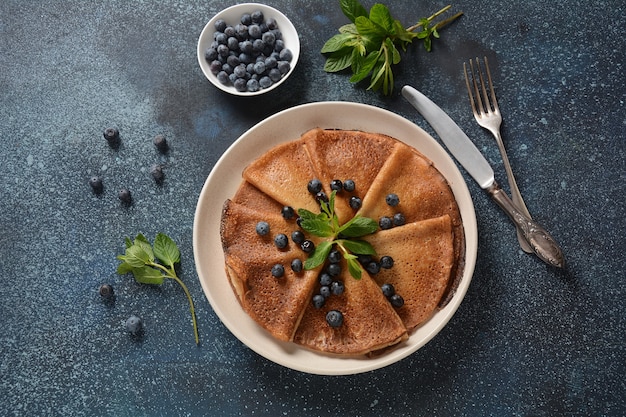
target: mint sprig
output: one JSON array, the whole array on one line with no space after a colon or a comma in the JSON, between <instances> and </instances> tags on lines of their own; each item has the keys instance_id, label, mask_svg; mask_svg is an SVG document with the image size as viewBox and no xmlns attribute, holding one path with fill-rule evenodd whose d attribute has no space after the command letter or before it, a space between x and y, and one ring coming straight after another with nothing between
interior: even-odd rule
<instances>
[{"instance_id":1,"label":"mint sprig","mask_svg":"<svg viewBox=\"0 0 626 417\"><path fill-rule=\"evenodd\" d=\"M199 344L199 338L195 311L193 301L190 293L183 281L178 277L174 265L180 262L180 252L174 241L168 236L162 233L158 233L155 238L153 246L143 234L138 234L132 242L128 236L125 240L126 249L124 255L118 255L117 258L122 262L118 265L117 273L121 275L132 273L137 283L156 285L161 285L165 279L172 279L178 283L182 288L189 302L196 344Z\"/></svg>"},{"instance_id":2,"label":"mint sprig","mask_svg":"<svg viewBox=\"0 0 626 417\"><path fill-rule=\"evenodd\" d=\"M352 72L351 82L358 83L370 75L370 83L368 88L377 91L381 88L384 95L390 95L393 90L394 84L393 65L398 64L401 60L400 50L405 51L410 43L416 38L422 40L426 51L432 51L432 38L439 38L438 30L460 17L464 13L460 12L447 19L433 24L433 20L450 9L450 4L429 17L420 19L417 24L405 29L400 21L393 18L388 7L382 4L374 4L369 12L356 0L340 0L340 6L344 14L352 23L343 26L338 29L339 33L330 38L322 47L321 53L328 55L324 68L325 72L337 72L350 68Z\"/></svg>"},{"instance_id":3,"label":"mint sprig","mask_svg":"<svg viewBox=\"0 0 626 417\"><path fill-rule=\"evenodd\" d=\"M356 239L375 232L378 228L377 222L372 219L356 215L350 220L341 226L334 209L335 205L336 191L332 191L328 202L320 202L320 213L316 214L306 209L299 209L298 213L301 219L300 226L307 232L322 238L332 238L319 243L304 264L305 269L309 270L317 267L325 262L333 246L337 246L342 253L344 258L347 262L350 274L356 279L361 279L362 269L357 259L357 255L376 255L375 251L371 244L364 240Z\"/></svg>"}]
</instances>

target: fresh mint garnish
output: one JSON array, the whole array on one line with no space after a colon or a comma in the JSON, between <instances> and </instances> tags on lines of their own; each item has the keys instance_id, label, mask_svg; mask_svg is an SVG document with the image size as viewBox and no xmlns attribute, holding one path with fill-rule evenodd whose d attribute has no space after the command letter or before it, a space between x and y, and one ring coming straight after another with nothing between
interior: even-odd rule
<instances>
[{"instance_id":1,"label":"fresh mint garnish","mask_svg":"<svg viewBox=\"0 0 626 417\"><path fill-rule=\"evenodd\" d=\"M422 40L427 51L431 51L433 38L439 38L438 30L460 17L464 13L460 12L445 20L433 24L433 20L451 8L450 4L427 18L420 19L417 24L405 29L400 21L392 17L389 8L382 4L374 4L369 12L356 0L340 0L341 9L347 18L352 22L339 28L339 33L330 38L322 47L321 53L328 55L324 68L325 72L336 72L349 68L352 72L351 82L356 83L370 76L370 84L368 88L376 91L382 88L383 95L390 95L393 90L394 80L392 66L398 64L401 60L400 50L405 51L410 43L416 38Z\"/></svg>"},{"instance_id":2,"label":"fresh mint garnish","mask_svg":"<svg viewBox=\"0 0 626 417\"><path fill-rule=\"evenodd\" d=\"M327 258L334 245L338 247L347 263L350 274L356 279L361 279L362 269L355 255L376 255L375 251L371 244L364 240L356 239L375 232L378 228L377 222L372 219L357 215L341 226L335 211L336 191L332 191L328 202L322 201L320 205L320 213L316 214L306 209L299 209L298 213L301 219L300 226L307 232L322 238L332 238L319 243L304 264L305 269L309 270L323 264Z\"/></svg>"},{"instance_id":3,"label":"fresh mint garnish","mask_svg":"<svg viewBox=\"0 0 626 417\"><path fill-rule=\"evenodd\" d=\"M129 238L125 239L126 250L124 255L118 255L117 258L122 262L118 265L117 273L121 275L132 273L136 281L143 284L159 285L163 283L165 279L172 279L178 283L182 288L189 302L196 344L199 344L199 339L195 311L193 302L191 295L183 281L178 277L174 265L180 262L180 252L174 241L168 236L162 233L158 233L155 238L153 246L142 234L138 234L133 241Z\"/></svg>"}]
</instances>

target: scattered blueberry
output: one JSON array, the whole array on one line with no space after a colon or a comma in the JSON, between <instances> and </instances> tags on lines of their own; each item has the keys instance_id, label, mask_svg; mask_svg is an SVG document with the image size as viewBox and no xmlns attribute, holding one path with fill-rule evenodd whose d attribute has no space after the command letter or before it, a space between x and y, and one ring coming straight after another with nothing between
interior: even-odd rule
<instances>
[{"instance_id":1,"label":"scattered blueberry","mask_svg":"<svg viewBox=\"0 0 626 417\"><path fill-rule=\"evenodd\" d=\"M396 213L393 217L393 225L396 226L401 226L405 224L406 222L405 216L401 213Z\"/></svg>"},{"instance_id":2,"label":"scattered blueberry","mask_svg":"<svg viewBox=\"0 0 626 417\"><path fill-rule=\"evenodd\" d=\"M169 147L166 139L164 135L156 135L153 140L153 143L159 152L163 153L167 152L168 148Z\"/></svg>"},{"instance_id":3,"label":"scattered blueberry","mask_svg":"<svg viewBox=\"0 0 626 417\"><path fill-rule=\"evenodd\" d=\"M357 257L358 262L362 265L367 265L368 263L372 261L372 257L370 255L358 254Z\"/></svg>"},{"instance_id":4,"label":"scattered blueberry","mask_svg":"<svg viewBox=\"0 0 626 417\"><path fill-rule=\"evenodd\" d=\"M276 247L280 249L283 249L287 247L288 243L288 239L286 235L281 233L275 236L274 241Z\"/></svg>"},{"instance_id":5,"label":"scattered blueberry","mask_svg":"<svg viewBox=\"0 0 626 417\"><path fill-rule=\"evenodd\" d=\"M113 287L109 284L104 284L99 287L99 293L101 297L105 299L109 299L113 297L114 296L114 292Z\"/></svg>"},{"instance_id":6,"label":"scattered blueberry","mask_svg":"<svg viewBox=\"0 0 626 417\"><path fill-rule=\"evenodd\" d=\"M399 308L402 307L404 305L404 301L403 297L398 294L395 294L388 298L393 307Z\"/></svg>"},{"instance_id":7,"label":"scattered blueberry","mask_svg":"<svg viewBox=\"0 0 626 417\"><path fill-rule=\"evenodd\" d=\"M335 277L339 275L341 272L341 265L338 263L330 263L332 264L328 265L327 270L330 275Z\"/></svg>"},{"instance_id":8,"label":"scattered blueberry","mask_svg":"<svg viewBox=\"0 0 626 417\"><path fill-rule=\"evenodd\" d=\"M301 244L304 242L305 238L305 236L303 232L297 230L293 232L292 231L291 237L293 242L297 244Z\"/></svg>"},{"instance_id":9,"label":"scattered blueberry","mask_svg":"<svg viewBox=\"0 0 626 417\"><path fill-rule=\"evenodd\" d=\"M152 166L150 171L151 175L157 184L162 184L164 180L164 173L162 168L161 165L156 164Z\"/></svg>"},{"instance_id":10,"label":"scattered blueberry","mask_svg":"<svg viewBox=\"0 0 626 417\"><path fill-rule=\"evenodd\" d=\"M361 198L354 196L352 196L349 201L349 204L352 209L358 210L362 206L362 202Z\"/></svg>"},{"instance_id":11,"label":"scattered blueberry","mask_svg":"<svg viewBox=\"0 0 626 417\"><path fill-rule=\"evenodd\" d=\"M379 225L382 230L386 230L392 228L393 224L393 222L391 218L384 216L379 219Z\"/></svg>"},{"instance_id":12,"label":"scattered blueberry","mask_svg":"<svg viewBox=\"0 0 626 417\"><path fill-rule=\"evenodd\" d=\"M256 225L256 233L261 236L264 236L268 234L270 230L270 227L268 223L264 221L259 221Z\"/></svg>"},{"instance_id":13,"label":"scattered blueberry","mask_svg":"<svg viewBox=\"0 0 626 417\"><path fill-rule=\"evenodd\" d=\"M389 269L393 267L394 263L394 261L392 257L387 255L380 257L380 263L381 267L385 269Z\"/></svg>"},{"instance_id":14,"label":"scattered blueberry","mask_svg":"<svg viewBox=\"0 0 626 417\"><path fill-rule=\"evenodd\" d=\"M344 283L341 281L333 281L331 285L331 291L333 295L342 295L345 289Z\"/></svg>"},{"instance_id":15,"label":"scattered blueberry","mask_svg":"<svg viewBox=\"0 0 626 417\"><path fill-rule=\"evenodd\" d=\"M331 250L328 256L328 261L331 263L338 263L340 262L342 257L340 252L336 249L332 249L334 250Z\"/></svg>"},{"instance_id":16,"label":"scattered blueberry","mask_svg":"<svg viewBox=\"0 0 626 417\"><path fill-rule=\"evenodd\" d=\"M105 139L110 144L114 144L118 142L120 137L119 136L119 131L117 128L111 127L110 128L106 128L103 133L103 135Z\"/></svg>"},{"instance_id":17,"label":"scattered blueberry","mask_svg":"<svg viewBox=\"0 0 626 417\"><path fill-rule=\"evenodd\" d=\"M131 315L126 321L125 326L127 330L128 331L132 334L135 335L139 334L142 330L143 326L142 320L138 317L135 315Z\"/></svg>"},{"instance_id":18,"label":"scattered blueberry","mask_svg":"<svg viewBox=\"0 0 626 417\"><path fill-rule=\"evenodd\" d=\"M317 294L312 297L312 301L313 305L316 309L319 309L323 307L325 303L326 300L325 297L320 294Z\"/></svg>"},{"instance_id":19,"label":"scattered blueberry","mask_svg":"<svg viewBox=\"0 0 626 417\"><path fill-rule=\"evenodd\" d=\"M343 189L343 184L341 180L336 179L331 181L330 186L331 190L339 192Z\"/></svg>"},{"instance_id":20,"label":"scattered blueberry","mask_svg":"<svg viewBox=\"0 0 626 417\"><path fill-rule=\"evenodd\" d=\"M329 286L331 285L333 281L332 277L329 273L325 272L321 274L320 273L319 280L320 285L325 286Z\"/></svg>"},{"instance_id":21,"label":"scattered blueberry","mask_svg":"<svg viewBox=\"0 0 626 417\"><path fill-rule=\"evenodd\" d=\"M305 240L301 245L301 249L306 253L312 253L315 248L315 247L314 243L310 240Z\"/></svg>"},{"instance_id":22,"label":"scattered blueberry","mask_svg":"<svg viewBox=\"0 0 626 417\"><path fill-rule=\"evenodd\" d=\"M329 200L327 194L323 191L321 191L315 194L315 198L318 203L324 202L328 202Z\"/></svg>"},{"instance_id":23,"label":"scattered blueberry","mask_svg":"<svg viewBox=\"0 0 626 417\"><path fill-rule=\"evenodd\" d=\"M276 277L277 278L283 277L285 272L283 265L279 264L275 264L272 268L271 270L272 276Z\"/></svg>"},{"instance_id":24,"label":"scattered blueberry","mask_svg":"<svg viewBox=\"0 0 626 417\"><path fill-rule=\"evenodd\" d=\"M118 196L119 200L123 203L129 206L132 202L132 198L131 193L128 189L124 188L119 191Z\"/></svg>"},{"instance_id":25,"label":"scattered blueberry","mask_svg":"<svg viewBox=\"0 0 626 417\"><path fill-rule=\"evenodd\" d=\"M332 327L335 328L341 327L343 323L344 317L343 319L343 315L340 311L334 310L332 310L327 313L326 318L327 323Z\"/></svg>"},{"instance_id":26,"label":"scattered blueberry","mask_svg":"<svg viewBox=\"0 0 626 417\"><path fill-rule=\"evenodd\" d=\"M388 283L386 283L381 286L381 289L384 296L388 298L394 295L395 293L395 289L393 285Z\"/></svg>"},{"instance_id":27,"label":"scattered blueberry","mask_svg":"<svg viewBox=\"0 0 626 417\"><path fill-rule=\"evenodd\" d=\"M89 183L90 186L95 194L101 194L103 191L103 182L101 177L98 176L94 176L90 178Z\"/></svg>"},{"instance_id":28,"label":"scattered blueberry","mask_svg":"<svg viewBox=\"0 0 626 417\"><path fill-rule=\"evenodd\" d=\"M320 180L316 179L311 179L313 180L310 180L307 186L308 191L312 194L316 194L322 191L322 184Z\"/></svg>"},{"instance_id":29,"label":"scattered blueberry","mask_svg":"<svg viewBox=\"0 0 626 417\"><path fill-rule=\"evenodd\" d=\"M284 206L281 211L283 218L288 220L293 218L295 214L295 210L290 206Z\"/></svg>"},{"instance_id":30,"label":"scattered blueberry","mask_svg":"<svg viewBox=\"0 0 626 417\"><path fill-rule=\"evenodd\" d=\"M319 293L325 298L326 298L330 297L331 293L330 287L328 286L321 286L320 289Z\"/></svg>"},{"instance_id":31,"label":"scattered blueberry","mask_svg":"<svg viewBox=\"0 0 626 417\"><path fill-rule=\"evenodd\" d=\"M353 180L349 179L343 182L343 189L349 192L353 192L355 189L355 183Z\"/></svg>"},{"instance_id":32,"label":"scattered blueberry","mask_svg":"<svg viewBox=\"0 0 626 417\"><path fill-rule=\"evenodd\" d=\"M301 260L297 258L294 258L291 263L291 267L292 271L296 273L300 273L303 269L303 264Z\"/></svg>"},{"instance_id":33,"label":"scattered blueberry","mask_svg":"<svg viewBox=\"0 0 626 417\"><path fill-rule=\"evenodd\" d=\"M370 273L375 275L375 274L379 273L380 269L380 263L375 261L370 261L366 266L366 270Z\"/></svg>"},{"instance_id":34,"label":"scattered blueberry","mask_svg":"<svg viewBox=\"0 0 626 417\"><path fill-rule=\"evenodd\" d=\"M390 206L394 207L398 205L400 201L398 195L393 193L391 193L386 196L386 203Z\"/></svg>"}]
</instances>

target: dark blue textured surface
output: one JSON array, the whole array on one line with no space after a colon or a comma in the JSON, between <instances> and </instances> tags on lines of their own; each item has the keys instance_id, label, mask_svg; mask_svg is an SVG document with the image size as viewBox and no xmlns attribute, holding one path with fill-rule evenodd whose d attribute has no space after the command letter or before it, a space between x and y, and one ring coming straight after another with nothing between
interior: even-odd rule
<instances>
[{"instance_id":1,"label":"dark blue textured surface","mask_svg":"<svg viewBox=\"0 0 626 417\"><path fill-rule=\"evenodd\" d=\"M507 415L530 416L626 416L625 291L625 156L624 1L456 1L453 9L466 12L462 19L445 30L430 55L417 45L410 47L396 73L397 91L390 99L350 84L346 75L324 74L320 46L345 22L337 1L279 0L268 2L292 19L301 35L302 56L292 80L265 97L246 100L228 97L210 85L196 63L196 42L202 28L213 14L231 3L218 1L3 1L0 7L0 416L68 415L149 416L196 415L254 416ZM399 363L377 371L354 376L328 377L307 375L272 364L246 348L224 328L206 301L195 272L191 245L194 210L200 190L215 161L240 134L269 115L292 106L312 101L351 100L389 109L432 131L399 95L399 87L408 82L438 102L476 142L493 165L500 183L506 183L496 143L472 119L462 76L462 61L483 53L489 57L504 118L503 133L515 174L531 213L548 228L563 247L570 265L567 273L556 272L519 250L511 224L497 207L470 181L480 233L478 263L466 298L447 327L421 350ZM142 232L152 239L159 230L172 236L182 250L181 275L195 298L202 344L194 346L185 296L174 283L153 289L114 274L125 236ZM436 1L388 3L407 26L445 5ZM144 319L147 329L141 342L130 340L122 325L133 312ZM122 146L117 152L107 146L100 132L110 125L121 130ZM105 281L114 284L118 297L110 306L101 302L96 289ZM169 155L159 155L150 141L157 134L165 134L172 145ZM132 190L136 203L127 210L117 202L117 190L125 185ZM104 177L105 193L94 197L86 181L96 172ZM166 182L158 188L149 176L151 164L164 163Z\"/></svg>"}]
</instances>

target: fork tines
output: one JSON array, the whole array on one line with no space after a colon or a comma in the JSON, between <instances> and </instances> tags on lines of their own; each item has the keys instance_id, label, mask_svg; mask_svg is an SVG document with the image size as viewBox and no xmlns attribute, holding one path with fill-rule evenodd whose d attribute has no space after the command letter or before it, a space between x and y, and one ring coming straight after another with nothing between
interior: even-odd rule
<instances>
[{"instance_id":1,"label":"fork tines","mask_svg":"<svg viewBox=\"0 0 626 417\"><path fill-rule=\"evenodd\" d=\"M463 64L466 83L472 110L476 114L489 113L491 112L498 113L499 109L492 81L487 57L484 57L484 67L486 71L487 79L486 83L481 66L478 58L475 59L476 70L474 67L474 62L470 58L469 65L471 76L469 76L466 63ZM490 94L489 98L488 90Z\"/></svg>"}]
</instances>

